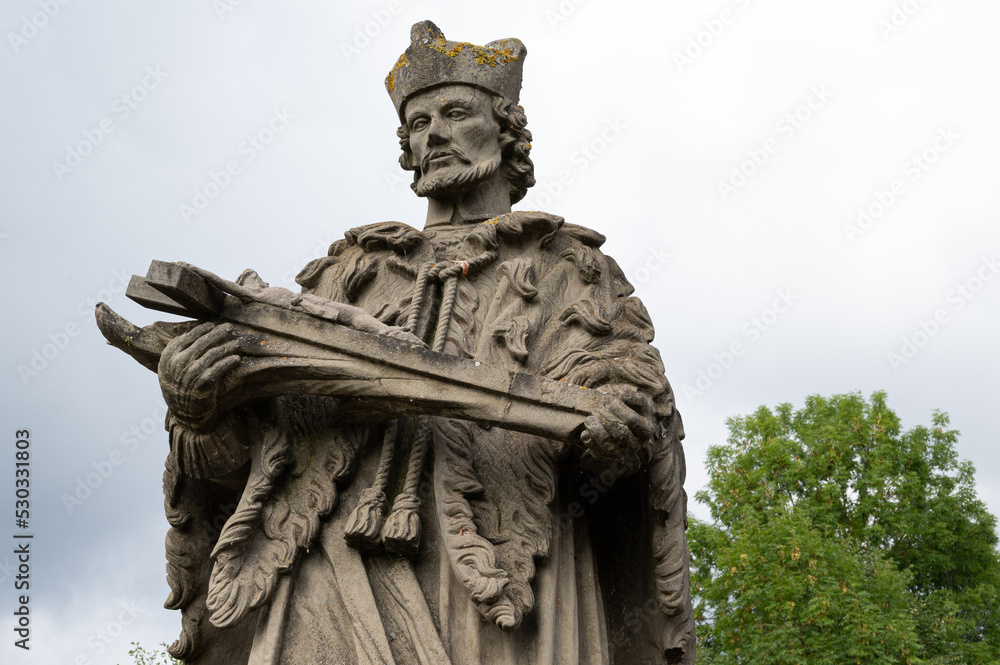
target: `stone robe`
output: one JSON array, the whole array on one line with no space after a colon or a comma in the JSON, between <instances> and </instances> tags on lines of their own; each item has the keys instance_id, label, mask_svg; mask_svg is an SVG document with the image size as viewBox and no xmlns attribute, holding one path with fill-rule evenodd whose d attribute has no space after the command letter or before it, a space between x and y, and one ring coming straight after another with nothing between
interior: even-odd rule
<instances>
[{"instance_id":1,"label":"stone robe","mask_svg":"<svg viewBox=\"0 0 1000 665\"><path fill-rule=\"evenodd\" d=\"M183 634L170 650L191 663L465 665L587 665L694 662L693 620L689 596L682 424L653 339L651 320L615 261L601 253L602 235L548 214L516 212L478 223L417 229L393 221L353 229L297 277L305 292L358 306L388 325L408 326L424 340L448 353L589 388L626 383L645 393L656 406L656 437L640 450L609 459L560 442L470 422L430 416L358 424L337 416L343 402L327 397L284 397L230 411L210 431L195 431L170 418L171 444L164 481L170 531L167 538L169 607L183 610ZM345 542L352 510L378 494L378 516L418 477L417 503L411 502L422 530L419 550L409 557ZM413 449L423 427L429 435L427 461L415 464ZM431 279L433 264L454 268Z\"/></svg>"}]
</instances>

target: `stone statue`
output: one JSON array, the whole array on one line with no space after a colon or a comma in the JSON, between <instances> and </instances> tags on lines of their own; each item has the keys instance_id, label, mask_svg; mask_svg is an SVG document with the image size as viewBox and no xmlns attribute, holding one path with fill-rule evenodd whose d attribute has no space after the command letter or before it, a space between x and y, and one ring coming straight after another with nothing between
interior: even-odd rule
<instances>
[{"instance_id":1,"label":"stone statue","mask_svg":"<svg viewBox=\"0 0 1000 665\"><path fill-rule=\"evenodd\" d=\"M424 230L391 221L354 228L299 273L300 294L269 286L251 270L232 283L191 265L154 262L146 278L133 278L128 295L151 308L190 315L194 321L136 327L99 304L98 321L108 340L157 373L167 406L170 447L165 473L169 607L182 610L182 633L169 652L190 664L575 665L693 663L695 647L689 586L682 424L653 339L651 319L614 260L600 252L603 235L548 213L510 211L534 182L526 117L518 101L526 49L517 38L480 45L448 41L432 22L413 25L410 44L385 81L400 119L401 166L414 173L413 190L429 202Z\"/></svg>"}]
</instances>

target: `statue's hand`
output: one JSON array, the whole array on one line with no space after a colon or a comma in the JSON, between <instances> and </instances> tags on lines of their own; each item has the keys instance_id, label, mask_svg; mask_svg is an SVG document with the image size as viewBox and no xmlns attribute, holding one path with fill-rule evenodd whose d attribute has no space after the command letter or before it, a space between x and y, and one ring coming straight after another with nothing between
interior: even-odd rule
<instances>
[{"instance_id":1,"label":"statue's hand","mask_svg":"<svg viewBox=\"0 0 1000 665\"><path fill-rule=\"evenodd\" d=\"M236 352L238 342L232 338L232 326L227 323L220 324L204 323L173 339L163 351L158 366L158 374L162 393L168 406L176 417L195 428L204 427L214 419L224 380L229 372L240 363L240 357Z\"/></svg>"},{"instance_id":2,"label":"statue's hand","mask_svg":"<svg viewBox=\"0 0 1000 665\"><path fill-rule=\"evenodd\" d=\"M652 400L633 386L622 384L615 384L596 389L608 394L609 398L584 421L585 430L580 437L588 453L599 459L617 459L636 452L652 438L654 433L654 406Z\"/></svg>"}]
</instances>

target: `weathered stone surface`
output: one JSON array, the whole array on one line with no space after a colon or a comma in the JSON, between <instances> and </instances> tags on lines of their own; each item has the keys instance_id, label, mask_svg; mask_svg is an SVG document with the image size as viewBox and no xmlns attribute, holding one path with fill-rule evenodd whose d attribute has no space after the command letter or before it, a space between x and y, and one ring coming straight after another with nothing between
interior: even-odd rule
<instances>
[{"instance_id":1,"label":"weathered stone surface","mask_svg":"<svg viewBox=\"0 0 1000 665\"><path fill-rule=\"evenodd\" d=\"M603 235L548 213L510 211L534 181L525 113L516 103L526 49L515 39L481 46L448 41L432 23L414 25L411 45L385 82L401 120L402 167L414 173L413 190L429 202L423 231L394 221L354 228L299 274L302 294L270 287L252 270L231 282L192 265L154 261L147 276L133 278L128 295L148 308L190 316L194 321L136 327L100 304L97 321L108 341L157 374L167 404L170 450L164 475L170 608L182 610L182 633L170 652L187 662L220 664L341 663L556 665L694 662L693 619L689 594L682 424L653 339L651 320L615 262L600 251Z\"/></svg>"},{"instance_id":2,"label":"weathered stone surface","mask_svg":"<svg viewBox=\"0 0 1000 665\"><path fill-rule=\"evenodd\" d=\"M589 389L433 351L403 329L385 325L360 308L313 296L304 296L279 288L241 288L204 271L196 272L183 265L154 262L150 272L158 275L133 279L128 294L151 308L194 317L207 314L216 321L232 323L230 337L237 342L242 363L225 377L234 388L216 407L223 412L264 398L285 395L324 395L349 399L338 406L338 414L354 421L379 421L402 416L431 415L468 419L566 442L579 442L585 419L593 413L604 398ZM97 312L98 323L110 342L155 371L165 345L157 336L144 343L141 332L103 305ZM162 289L170 302L149 297L147 289Z\"/></svg>"}]
</instances>

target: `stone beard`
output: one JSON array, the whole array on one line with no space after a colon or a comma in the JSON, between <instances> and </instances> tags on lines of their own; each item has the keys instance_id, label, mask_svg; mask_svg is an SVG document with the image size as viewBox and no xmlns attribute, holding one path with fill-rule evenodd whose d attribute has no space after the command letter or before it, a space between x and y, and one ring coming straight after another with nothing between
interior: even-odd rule
<instances>
[{"instance_id":1,"label":"stone beard","mask_svg":"<svg viewBox=\"0 0 1000 665\"><path fill-rule=\"evenodd\" d=\"M496 173L502 164L502 158L499 154L485 161L475 164L458 151L453 150L451 154L461 163L440 169L429 175L423 175L426 171L422 164L421 174L415 184L414 190L418 196L435 198L448 197L458 194L484 181Z\"/></svg>"}]
</instances>

